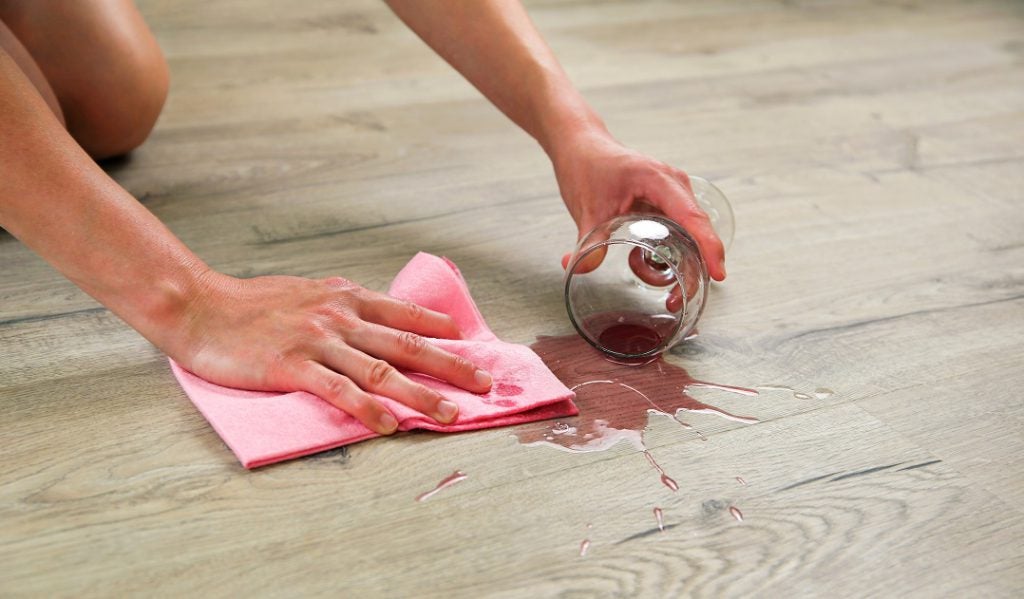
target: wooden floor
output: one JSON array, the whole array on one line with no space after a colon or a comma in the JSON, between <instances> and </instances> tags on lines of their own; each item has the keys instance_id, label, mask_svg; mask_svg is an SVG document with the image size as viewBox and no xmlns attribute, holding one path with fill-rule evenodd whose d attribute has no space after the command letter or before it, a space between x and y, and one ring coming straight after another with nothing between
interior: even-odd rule
<instances>
[{"instance_id":1,"label":"wooden floor","mask_svg":"<svg viewBox=\"0 0 1024 599\"><path fill-rule=\"evenodd\" d=\"M708 391L700 396L762 419L752 426L695 413L687 418L710 436L705 443L661 418L651 423L650 450L682 486L675 495L660 484L641 454L624 445L604 453L577 455L519 445L508 428L453 436L420 434L370 442L251 472L244 470L181 391L160 353L5 233L0 238L0 592L8 595L652 596L1021 596L1024 584L1024 4L1012 1L544 1L527 6L573 77L622 141L717 182L733 202L738 222L727 284L714 288L699 336L669 357L698 378L740 385L835 389L832 398L801 400L782 390L740 399ZM420 249L457 261L495 332L512 342L571 332L561 299L559 258L575 237L544 155L375 1L147 0L140 5L170 59L173 91L150 142L111 173L213 266L233 274L342 274L379 290ZM413 499L458 467L469 478L422 504ZM654 505L664 508L668 532L651 535ZM743 509L742 524L729 515L731 504Z\"/></svg>"}]
</instances>

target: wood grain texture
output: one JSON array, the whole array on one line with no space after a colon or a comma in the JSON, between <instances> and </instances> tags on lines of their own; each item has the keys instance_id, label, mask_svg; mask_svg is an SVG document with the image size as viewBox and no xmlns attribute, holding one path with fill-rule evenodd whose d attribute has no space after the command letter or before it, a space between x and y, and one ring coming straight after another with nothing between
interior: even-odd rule
<instances>
[{"instance_id":1,"label":"wood grain texture","mask_svg":"<svg viewBox=\"0 0 1024 599\"><path fill-rule=\"evenodd\" d=\"M739 398L704 389L699 398L762 419L750 426L695 413L686 418L710 437L705 443L662 417L650 421L650 451L681 486L671 494L641 455L626 447L584 456L519 445L508 429L458 435L408 434L246 472L178 388L159 352L4 233L0 243L0 595L54 596L168 595L525 596L1020 596L1024 583L1024 143L1024 4L1008 1L535 1L527 7L573 77L623 141L717 182L733 202L738 222L727 284L715 287L698 337L668 356L697 378L741 385L836 390L829 399L801 400L782 390ZM571 331L561 303L559 258L575 237L543 154L377 2L145 1L139 4L169 57L173 84L166 110L149 142L110 173L215 267L233 274L341 274L380 290L416 250L447 255L458 263L493 330L512 342ZM458 467L470 477L421 504L413 499ZM658 532L651 510L664 508L666 532Z\"/></svg>"}]
</instances>

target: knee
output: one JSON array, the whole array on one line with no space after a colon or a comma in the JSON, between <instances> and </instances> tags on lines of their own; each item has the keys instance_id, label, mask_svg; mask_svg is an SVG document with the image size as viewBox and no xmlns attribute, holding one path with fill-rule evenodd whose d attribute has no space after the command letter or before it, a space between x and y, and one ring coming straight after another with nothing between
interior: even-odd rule
<instances>
[{"instance_id":1,"label":"knee","mask_svg":"<svg viewBox=\"0 0 1024 599\"><path fill-rule=\"evenodd\" d=\"M106 57L102 75L82 82L81 88L69 94L68 102L63 102L69 132L92 157L99 159L126 154L139 146L147 139L160 114L168 94L169 76L167 64L156 42L148 40L140 44L129 41Z\"/></svg>"},{"instance_id":2,"label":"knee","mask_svg":"<svg viewBox=\"0 0 1024 599\"><path fill-rule=\"evenodd\" d=\"M154 36L131 0L113 0L86 2L55 0L33 0L26 2L5 2L0 0L0 18L29 53L56 96L70 133L93 158L104 158L124 154L139 146L149 135L162 109L168 90L168 67Z\"/></svg>"}]
</instances>

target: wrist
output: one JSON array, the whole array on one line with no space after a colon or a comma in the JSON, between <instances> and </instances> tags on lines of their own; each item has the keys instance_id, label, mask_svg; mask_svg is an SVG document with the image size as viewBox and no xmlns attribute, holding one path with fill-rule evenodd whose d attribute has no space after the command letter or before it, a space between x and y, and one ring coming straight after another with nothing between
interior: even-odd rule
<instances>
[{"instance_id":1,"label":"wrist","mask_svg":"<svg viewBox=\"0 0 1024 599\"><path fill-rule=\"evenodd\" d=\"M605 148L618 143L600 120L592 121L588 119L576 120L570 120L564 122L562 127L558 129L551 139L549 145L545 146L545 150L559 179L565 175L569 175L580 167L585 167L597 148Z\"/></svg>"},{"instance_id":2,"label":"wrist","mask_svg":"<svg viewBox=\"0 0 1024 599\"><path fill-rule=\"evenodd\" d=\"M195 316L205 299L226 275L215 272L199 259L195 258L175 265L142 281L118 301L110 303L111 309L162 351L174 355L190 343Z\"/></svg>"},{"instance_id":3,"label":"wrist","mask_svg":"<svg viewBox=\"0 0 1024 599\"><path fill-rule=\"evenodd\" d=\"M535 137L551 160L557 164L564 156L574 154L573 150L585 139L597 137L610 137L607 127L595 110L591 107L577 93L570 93L568 97L562 96L548 105L540 120L540 132Z\"/></svg>"}]
</instances>

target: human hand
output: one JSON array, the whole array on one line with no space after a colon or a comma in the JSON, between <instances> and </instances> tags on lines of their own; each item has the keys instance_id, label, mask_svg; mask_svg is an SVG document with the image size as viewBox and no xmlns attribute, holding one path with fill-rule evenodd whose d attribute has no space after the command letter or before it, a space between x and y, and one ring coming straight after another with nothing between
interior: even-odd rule
<instances>
[{"instance_id":1,"label":"human hand","mask_svg":"<svg viewBox=\"0 0 1024 599\"><path fill-rule=\"evenodd\" d=\"M240 279L209 272L185 310L179 327L167 327L168 339L154 341L185 368L214 383L245 389L283 391L306 390L359 419L365 426L381 434L391 434L399 427L395 416L370 392L392 398L445 424L456 420L458 407L436 391L407 379L395 366L422 373L476 393L489 392L492 377L463 358L442 350L423 337L457 339L461 335L451 317L368 290L340 277L318 280L281 276Z\"/></svg>"},{"instance_id":2,"label":"human hand","mask_svg":"<svg viewBox=\"0 0 1024 599\"><path fill-rule=\"evenodd\" d=\"M718 282L726 278L724 248L707 215L697 204L692 191L689 178L683 171L627 148L616 141L606 132L592 129L563 138L552 158L562 197L576 224L581 238L594 228L612 217L632 212L658 212L680 224L695 240L707 264L709 275ZM567 267L570 255L566 253L562 260L563 269ZM593 252L594 260L598 265L603 254Z\"/></svg>"}]
</instances>

